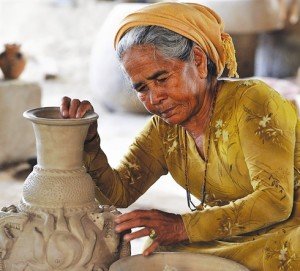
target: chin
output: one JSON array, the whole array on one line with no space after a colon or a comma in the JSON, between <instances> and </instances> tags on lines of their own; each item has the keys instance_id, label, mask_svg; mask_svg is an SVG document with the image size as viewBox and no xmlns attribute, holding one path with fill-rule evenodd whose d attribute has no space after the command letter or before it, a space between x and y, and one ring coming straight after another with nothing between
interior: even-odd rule
<instances>
[{"instance_id":1,"label":"chin","mask_svg":"<svg viewBox=\"0 0 300 271\"><path fill-rule=\"evenodd\" d=\"M163 118L161 117L165 122L171 125L179 125L183 123L185 121L181 118L178 118L180 117L174 115L174 116L167 118Z\"/></svg>"}]
</instances>

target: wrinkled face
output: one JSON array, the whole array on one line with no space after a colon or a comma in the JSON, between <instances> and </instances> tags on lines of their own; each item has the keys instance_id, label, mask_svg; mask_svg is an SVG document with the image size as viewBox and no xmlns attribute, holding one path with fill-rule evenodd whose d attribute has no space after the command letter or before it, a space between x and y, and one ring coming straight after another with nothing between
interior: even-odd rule
<instances>
[{"instance_id":1,"label":"wrinkled face","mask_svg":"<svg viewBox=\"0 0 300 271\"><path fill-rule=\"evenodd\" d=\"M199 112L202 105L204 88L205 88L204 80L199 77L199 69L194 61L188 62L172 59L167 59L160 55L158 51L153 47L149 45L142 45L130 48L124 54L122 60L123 66L131 81L133 87L137 93L138 97L148 111L159 116L168 123L173 124L183 124L188 121Z\"/></svg>"}]
</instances>

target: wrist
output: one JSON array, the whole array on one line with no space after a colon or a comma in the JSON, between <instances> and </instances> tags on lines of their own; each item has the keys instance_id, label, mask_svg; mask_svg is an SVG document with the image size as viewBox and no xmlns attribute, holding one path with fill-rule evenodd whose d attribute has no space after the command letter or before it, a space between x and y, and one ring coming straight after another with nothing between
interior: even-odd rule
<instances>
[{"instance_id":1,"label":"wrist","mask_svg":"<svg viewBox=\"0 0 300 271\"><path fill-rule=\"evenodd\" d=\"M177 215L178 217L178 225L177 223L178 227L177 229L179 240L180 238L179 242L186 241L190 240L189 239L184 223L182 218L181 215Z\"/></svg>"},{"instance_id":2,"label":"wrist","mask_svg":"<svg viewBox=\"0 0 300 271\"><path fill-rule=\"evenodd\" d=\"M89 138L85 140L84 144L85 142L85 144L93 142L98 136L98 133L97 132Z\"/></svg>"},{"instance_id":3,"label":"wrist","mask_svg":"<svg viewBox=\"0 0 300 271\"><path fill-rule=\"evenodd\" d=\"M97 133L89 139L85 140L84 145L84 150L87 152L95 152L99 150L100 146L100 138L98 133Z\"/></svg>"}]
</instances>

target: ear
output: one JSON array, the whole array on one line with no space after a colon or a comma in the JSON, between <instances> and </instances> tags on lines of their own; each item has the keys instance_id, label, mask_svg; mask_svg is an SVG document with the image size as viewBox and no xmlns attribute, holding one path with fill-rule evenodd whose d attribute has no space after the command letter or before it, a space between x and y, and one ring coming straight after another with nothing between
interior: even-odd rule
<instances>
[{"instance_id":1,"label":"ear","mask_svg":"<svg viewBox=\"0 0 300 271\"><path fill-rule=\"evenodd\" d=\"M200 47L196 45L193 49L194 56L194 60L193 60L198 70L200 78L204 79L207 78L208 73L207 68L207 57L206 55Z\"/></svg>"}]
</instances>

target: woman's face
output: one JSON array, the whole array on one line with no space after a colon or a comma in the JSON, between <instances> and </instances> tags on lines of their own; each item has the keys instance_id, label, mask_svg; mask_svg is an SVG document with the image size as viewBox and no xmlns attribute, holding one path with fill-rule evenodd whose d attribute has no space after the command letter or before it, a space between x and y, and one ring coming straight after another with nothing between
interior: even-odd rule
<instances>
[{"instance_id":1,"label":"woman's face","mask_svg":"<svg viewBox=\"0 0 300 271\"><path fill-rule=\"evenodd\" d=\"M170 124L184 124L193 118L199 111L202 106L206 83L205 79L201 78L201 71L196 61L186 62L178 60L165 58L153 47L149 45L143 45L130 48L123 54L122 63L124 68L129 77L133 87L137 93L138 97L148 111L159 116L165 121Z\"/></svg>"}]
</instances>

